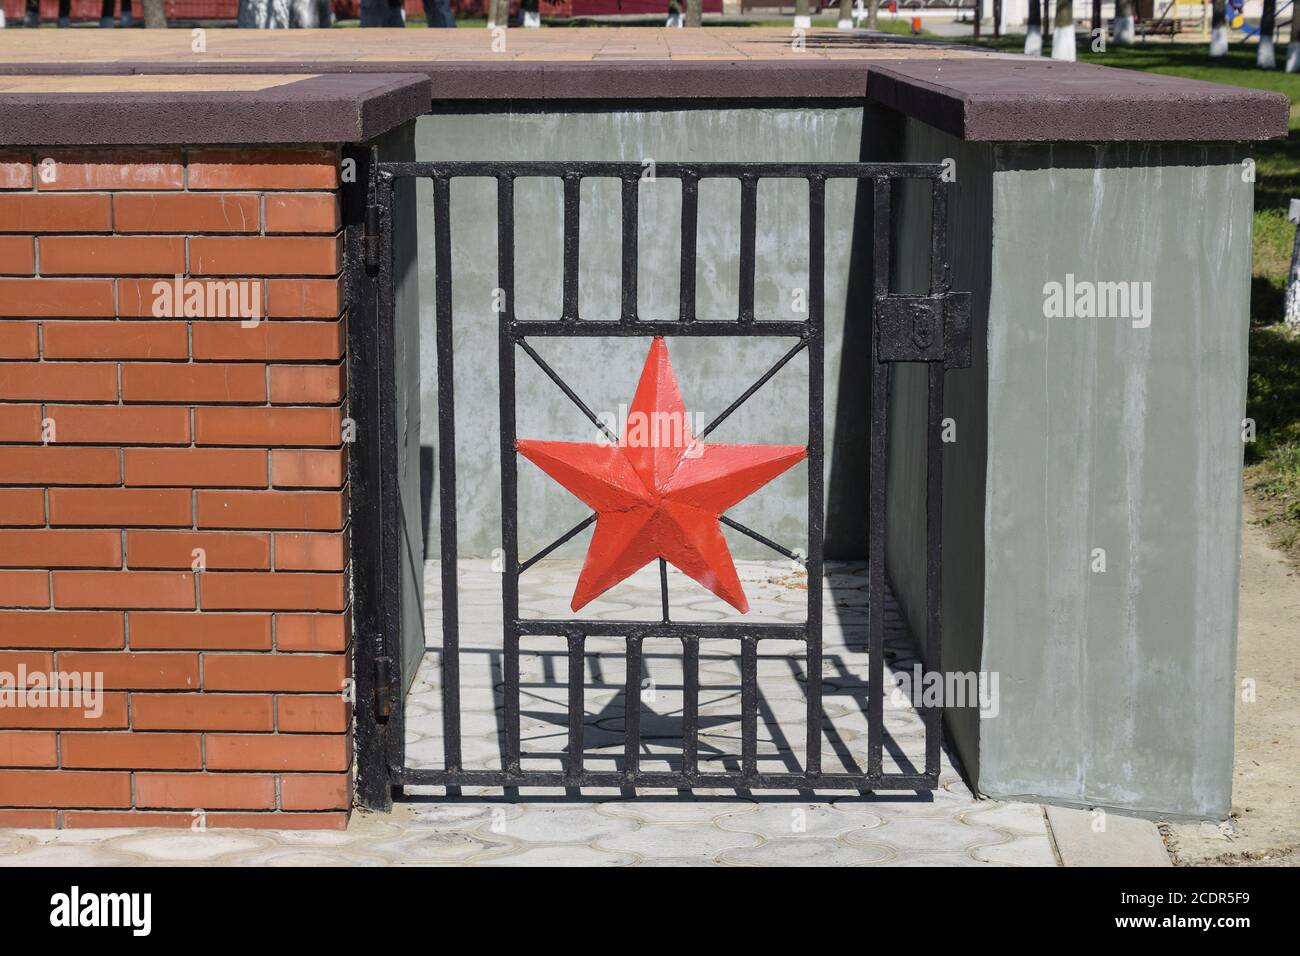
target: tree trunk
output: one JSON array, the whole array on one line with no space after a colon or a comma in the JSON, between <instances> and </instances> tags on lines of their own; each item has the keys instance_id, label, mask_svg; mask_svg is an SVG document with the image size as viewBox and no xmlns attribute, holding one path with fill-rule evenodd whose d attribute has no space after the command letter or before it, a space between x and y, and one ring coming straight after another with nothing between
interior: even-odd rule
<instances>
[{"instance_id":1,"label":"tree trunk","mask_svg":"<svg viewBox=\"0 0 1300 956\"><path fill-rule=\"evenodd\" d=\"M978 39L980 34L983 0L974 0L973 19L973 34L974 38Z\"/></svg>"},{"instance_id":2,"label":"tree trunk","mask_svg":"<svg viewBox=\"0 0 1300 956\"><path fill-rule=\"evenodd\" d=\"M1289 73L1300 73L1300 16L1297 16L1297 7L1293 2L1290 38L1288 46L1285 70Z\"/></svg>"},{"instance_id":3,"label":"tree trunk","mask_svg":"<svg viewBox=\"0 0 1300 956\"><path fill-rule=\"evenodd\" d=\"M867 10L868 8L867 28L871 30L878 30L878 20L879 0L868 0Z\"/></svg>"},{"instance_id":4,"label":"tree trunk","mask_svg":"<svg viewBox=\"0 0 1300 956\"><path fill-rule=\"evenodd\" d=\"M314 0L289 0L289 27L306 29L319 27L319 4Z\"/></svg>"},{"instance_id":5,"label":"tree trunk","mask_svg":"<svg viewBox=\"0 0 1300 956\"><path fill-rule=\"evenodd\" d=\"M805 30L811 27L810 7L809 0L796 0L794 22L794 29L799 30Z\"/></svg>"},{"instance_id":6,"label":"tree trunk","mask_svg":"<svg viewBox=\"0 0 1300 956\"><path fill-rule=\"evenodd\" d=\"M238 17L237 24L239 28L249 28L256 29L265 28L269 20L270 0L240 0L238 10Z\"/></svg>"},{"instance_id":7,"label":"tree trunk","mask_svg":"<svg viewBox=\"0 0 1300 956\"><path fill-rule=\"evenodd\" d=\"M1275 30L1276 12L1276 0L1264 0L1263 9L1259 29L1260 33L1257 51L1257 68L1273 70L1276 65L1275 60L1273 35Z\"/></svg>"},{"instance_id":8,"label":"tree trunk","mask_svg":"<svg viewBox=\"0 0 1300 956\"><path fill-rule=\"evenodd\" d=\"M993 36L998 39L1001 35L1003 5L1002 0L993 0L992 21L992 26Z\"/></svg>"},{"instance_id":9,"label":"tree trunk","mask_svg":"<svg viewBox=\"0 0 1300 956\"><path fill-rule=\"evenodd\" d=\"M1216 58L1224 56L1228 53L1228 32L1226 22L1226 0L1214 0L1212 8L1211 25L1211 34L1209 50L1209 57Z\"/></svg>"},{"instance_id":10,"label":"tree trunk","mask_svg":"<svg viewBox=\"0 0 1300 956\"><path fill-rule=\"evenodd\" d=\"M1091 23L1090 30L1095 31L1100 30L1102 26L1102 4L1101 0L1093 0L1092 9Z\"/></svg>"},{"instance_id":11,"label":"tree trunk","mask_svg":"<svg viewBox=\"0 0 1300 956\"><path fill-rule=\"evenodd\" d=\"M1036 56L1041 54L1042 45L1041 24L1041 8L1038 0L1030 0L1028 7L1024 54Z\"/></svg>"},{"instance_id":12,"label":"tree trunk","mask_svg":"<svg viewBox=\"0 0 1300 956\"><path fill-rule=\"evenodd\" d=\"M838 18L837 28L843 30L852 29L853 24L852 15L852 0L840 0Z\"/></svg>"},{"instance_id":13,"label":"tree trunk","mask_svg":"<svg viewBox=\"0 0 1300 956\"><path fill-rule=\"evenodd\" d=\"M164 0L142 0L145 27L149 29L167 29L167 23L165 13Z\"/></svg>"},{"instance_id":14,"label":"tree trunk","mask_svg":"<svg viewBox=\"0 0 1300 956\"><path fill-rule=\"evenodd\" d=\"M1113 41L1116 45L1125 46L1131 46L1135 41L1135 35L1134 4L1133 0L1117 0L1116 15L1113 25Z\"/></svg>"},{"instance_id":15,"label":"tree trunk","mask_svg":"<svg viewBox=\"0 0 1300 956\"><path fill-rule=\"evenodd\" d=\"M702 27L702 6L703 0L687 0L686 16L685 23L686 27Z\"/></svg>"},{"instance_id":16,"label":"tree trunk","mask_svg":"<svg viewBox=\"0 0 1300 956\"><path fill-rule=\"evenodd\" d=\"M287 29L291 22L290 0L240 0L238 19L238 26L242 28L265 29ZM146 26L148 26L148 4L152 1L161 5L162 0L145 0L146 8Z\"/></svg>"},{"instance_id":17,"label":"tree trunk","mask_svg":"<svg viewBox=\"0 0 1300 956\"><path fill-rule=\"evenodd\" d=\"M1054 26L1052 41L1052 59L1073 62L1076 58L1075 31L1073 9L1073 0L1056 0L1056 6Z\"/></svg>"}]
</instances>

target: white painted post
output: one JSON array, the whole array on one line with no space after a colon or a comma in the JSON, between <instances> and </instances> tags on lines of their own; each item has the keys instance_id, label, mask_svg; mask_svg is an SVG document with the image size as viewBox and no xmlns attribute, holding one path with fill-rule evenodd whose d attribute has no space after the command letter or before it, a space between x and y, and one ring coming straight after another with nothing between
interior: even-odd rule
<instances>
[{"instance_id":1,"label":"white painted post","mask_svg":"<svg viewBox=\"0 0 1300 956\"><path fill-rule=\"evenodd\" d=\"M1300 9L1293 1L1290 39L1287 50L1285 66L1285 71L1289 73L1300 73L1300 21L1297 17L1297 13L1300 13Z\"/></svg>"},{"instance_id":2,"label":"white painted post","mask_svg":"<svg viewBox=\"0 0 1300 956\"><path fill-rule=\"evenodd\" d=\"M1057 0L1052 38L1051 59L1072 62L1076 60L1076 45L1073 6L1072 0Z\"/></svg>"},{"instance_id":3,"label":"white painted post","mask_svg":"<svg viewBox=\"0 0 1300 956\"><path fill-rule=\"evenodd\" d=\"M1297 226L1296 238L1294 243L1285 300L1285 324L1294 331L1300 332L1300 199L1290 199L1288 220Z\"/></svg>"}]
</instances>

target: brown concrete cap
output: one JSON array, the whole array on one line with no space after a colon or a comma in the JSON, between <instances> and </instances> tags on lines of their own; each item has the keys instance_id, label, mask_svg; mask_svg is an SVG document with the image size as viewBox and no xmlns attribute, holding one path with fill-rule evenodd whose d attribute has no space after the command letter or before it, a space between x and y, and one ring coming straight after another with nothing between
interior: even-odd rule
<instances>
[{"instance_id":1,"label":"brown concrete cap","mask_svg":"<svg viewBox=\"0 0 1300 956\"><path fill-rule=\"evenodd\" d=\"M0 146L123 145L171 144L352 143L367 141L427 111L430 102L429 77L420 74L240 75L221 74L160 76L83 74L78 76L32 76L0 80Z\"/></svg>"},{"instance_id":2,"label":"brown concrete cap","mask_svg":"<svg viewBox=\"0 0 1300 956\"><path fill-rule=\"evenodd\" d=\"M1286 95L1175 77L1083 64L1019 58L993 61L911 61L872 66L868 84L868 98L968 141L1042 142L1051 141L1181 141L1200 142L1264 140L1287 137L1290 104Z\"/></svg>"},{"instance_id":3,"label":"brown concrete cap","mask_svg":"<svg viewBox=\"0 0 1300 956\"><path fill-rule=\"evenodd\" d=\"M488 31L389 30L207 31L205 52L194 53L188 31L43 31L14 40L22 31L0 31L0 145L95 143L360 141L428 109L429 102L472 101L487 104L547 100L637 101L808 100L875 101L967 140L1015 142L1081 141L1086 142L1239 142L1287 136L1289 101L1279 94L1165 76L835 30L809 30L798 47L787 30L756 28L686 30L574 28L562 30L511 30L499 51ZM138 93L39 93L5 88L9 77L32 78L57 71L62 74L173 75L179 85L185 75L309 74L259 91L220 90L217 78L207 88Z\"/></svg>"}]
</instances>

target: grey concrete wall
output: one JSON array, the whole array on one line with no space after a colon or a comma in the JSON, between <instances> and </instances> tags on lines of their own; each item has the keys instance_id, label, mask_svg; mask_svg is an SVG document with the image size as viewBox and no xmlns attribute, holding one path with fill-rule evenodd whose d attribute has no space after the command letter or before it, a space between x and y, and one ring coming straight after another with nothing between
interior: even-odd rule
<instances>
[{"instance_id":1,"label":"grey concrete wall","mask_svg":"<svg viewBox=\"0 0 1300 956\"><path fill-rule=\"evenodd\" d=\"M988 340L988 439L984 668L1000 673L1001 717L981 723L980 788L988 793L1177 815L1223 817L1230 806L1242 447L1240 432L1245 396L1253 186L1242 179L1241 155L1229 148L1122 146L997 148L992 179L993 235ZM1044 282L1064 280L1068 272L1080 279L1151 281L1153 311L1147 329L1120 318L1044 318ZM1105 573L1093 572L1093 552L1105 549Z\"/></svg>"},{"instance_id":2,"label":"grey concrete wall","mask_svg":"<svg viewBox=\"0 0 1300 956\"><path fill-rule=\"evenodd\" d=\"M416 148L419 159L727 160L838 161L877 158L895 148L896 123L871 110L806 104L789 108L667 108L630 111L575 107L566 113L445 111L418 120ZM496 279L496 190L488 179L452 183L452 223L456 366L459 538L464 556L486 556L500 545L497 317L491 306ZM826 320L828 554L865 555L865 381L859 370L865 359L864 245L855 185L843 180L827 185ZM796 291L807 289L807 185L794 180L763 183L759 189L756 307L760 318L797 318ZM561 302L561 192L559 182L523 178L516 183L516 313L522 318L555 318ZM789 347L792 340L677 339L669 343L689 411L713 418ZM697 289L700 319L735 317L738 284L739 184L709 182L700 189ZM646 318L675 318L678 299L680 185L669 179L641 186L639 308ZM620 204L616 180L584 183L581 228L580 306L584 318L617 318L620 293ZM539 351L596 410L614 413L631 399L648 340L534 342ZM719 442L806 442L806 357L798 357L713 435ZM420 183L423 489L427 500L436 496L433 450L437 441L431 188ZM590 441L595 431L523 354L519 355L518 430L520 436ZM526 556L584 517L584 507L525 461L519 467L520 552ZM736 518L791 547L806 542L806 466L798 466L731 511ZM771 551L728 531L730 545L737 556L770 557ZM584 533L556 554L582 556L588 535ZM437 515L430 510L427 540L436 554Z\"/></svg>"},{"instance_id":3,"label":"grey concrete wall","mask_svg":"<svg viewBox=\"0 0 1300 956\"><path fill-rule=\"evenodd\" d=\"M424 504L421 493L421 350L419 252L413 181L406 180L396 183L397 197L393 209L394 292L393 328L395 391L394 413L397 451L399 581L401 628L401 660L403 683L409 689L424 651L423 534ZM381 161L408 161L415 158L414 124L410 122L382 137L377 145Z\"/></svg>"},{"instance_id":4,"label":"grey concrete wall","mask_svg":"<svg viewBox=\"0 0 1300 956\"><path fill-rule=\"evenodd\" d=\"M930 668L947 671L974 672L980 670L984 643L985 474L987 461L987 349L992 233L992 149L988 144L967 144L914 120L906 123L902 158L912 161L956 160L956 181L949 189L948 236L952 289L972 292L972 367L949 370L945 376L944 417L953 418L955 441L943 444L942 569L942 651L939 660L927 656ZM927 554L925 497L928 394L925 365L903 364L893 367L891 391L886 550L889 579L918 646L927 646L926 581ZM929 273L931 227L929 184L910 183L900 189L895 290L926 292ZM949 708L945 712L946 733L970 779L978 780L980 720L975 707Z\"/></svg>"},{"instance_id":5,"label":"grey concrete wall","mask_svg":"<svg viewBox=\"0 0 1300 956\"><path fill-rule=\"evenodd\" d=\"M904 134L906 159L959 161L950 203L954 288L973 290L973 368L948 373L944 413L956 420L958 441L944 447L944 669L997 673L1000 713L982 721L970 710L946 710L945 727L970 775L983 793L1168 816L1223 818L1230 808L1240 493L1249 290L1252 186L1242 178L1241 154L1225 147L971 147L910 121ZM899 366L892 385L888 553L890 578L915 635L925 640L924 456L925 371ZM1047 317L1043 285L1070 274L1081 280L1151 282L1151 326L1139 329L1127 318ZM910 191L903 196L900 245L911 250L895 278L903 289L923 283L926 202ZM1095 549L1104 549L1105 571L1094 571Z\"/></svg>"}]
</instances>

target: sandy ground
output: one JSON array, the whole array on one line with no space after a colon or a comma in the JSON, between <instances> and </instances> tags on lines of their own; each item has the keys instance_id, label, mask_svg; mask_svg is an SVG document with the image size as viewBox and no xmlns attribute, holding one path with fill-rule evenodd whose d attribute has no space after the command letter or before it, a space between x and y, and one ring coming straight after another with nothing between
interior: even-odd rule
<instances>
[{"instance_id":1,"label":"sandy ground","mask_svg":"<svg viewBox=\"0 0 1300 956\"><path fill-rule=\"evenodd\" d=\"M1239 622L1233 816L1222 824L1185 824L1161 826L1175 862L1181 865L1300 865L1300 576L1268 542L1265 531L1255 524L1256 511L1247 498L1243 533ZM1255 700L1246 700L1245 681L1254 681Z\"/></svg>"}]
</instances>

